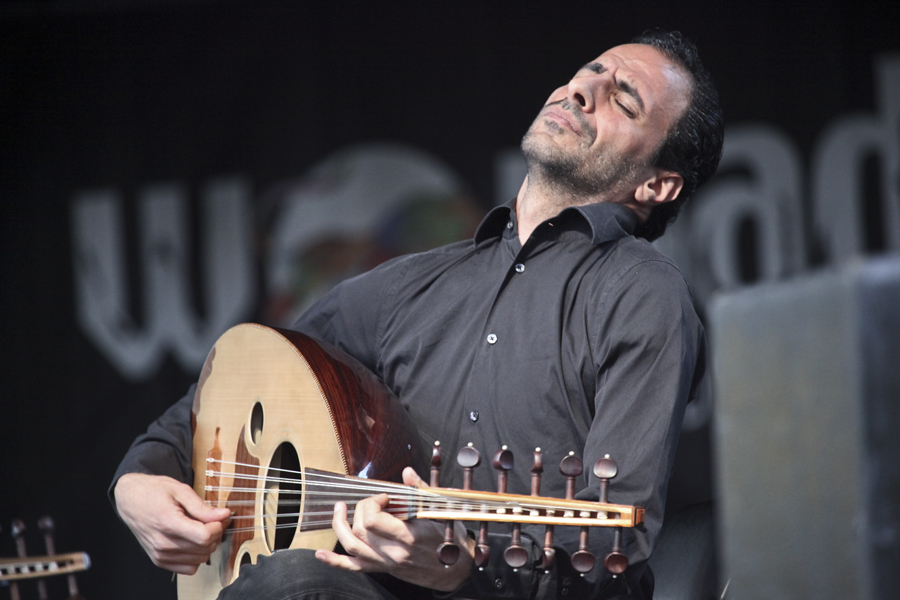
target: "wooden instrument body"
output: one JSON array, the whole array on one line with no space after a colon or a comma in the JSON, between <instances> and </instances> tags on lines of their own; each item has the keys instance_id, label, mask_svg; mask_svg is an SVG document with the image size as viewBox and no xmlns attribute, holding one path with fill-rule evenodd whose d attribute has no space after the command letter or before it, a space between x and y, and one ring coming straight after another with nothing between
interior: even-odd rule
<instances>
[{"instance_id":1,"label":"wooden instrument body","mask_svg":"<svg viewBox=\"0 0 900 600\"><path fill-rule=\"evenodd\" d=\"M248 323L231 328L216 342L203 368L192 408L194 491L212 505L230 507L236 517L208 565L202 565L195 576L178 576L179 600L211 600L238 575L240 564L256 563L258 555L285 548L333 548L337 539L330 527L334 498L293 494L265 481L285 470L303 472L303 491L307 472L318 470L388 481L399 481L403 467L410 465L420 467L424 456L417 433L402 405L378 379L348 355L296 332L278 330ZM300 500L293 526L278 519L279 529L270 526L275 524L279 498ZM207 474L211 463L221 475Z\"/></svg>"}]
</instances>

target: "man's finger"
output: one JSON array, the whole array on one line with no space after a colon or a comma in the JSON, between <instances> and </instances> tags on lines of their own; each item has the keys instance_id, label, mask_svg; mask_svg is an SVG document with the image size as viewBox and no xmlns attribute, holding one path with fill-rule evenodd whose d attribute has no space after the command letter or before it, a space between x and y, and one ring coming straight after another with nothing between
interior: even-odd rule
<instances>
[{"instance_id":1,"label":"man's finger","mask_svg":"<svg viewBox=\"0 0 900 600\"><path fill-rule=\"evenodd\" d=\"M314 555L318 560L330 566L353 572L359 572L364 571L363 565L363 561L351 556L342 555L326 550L317 550Z\"/></svg>"},{"instance_id":2,"label":"man's finger","mask_svg":"<svg viewBox=\"0 0 900 600\"><path fill-rule=\"evenodd\" d=\"M412 467L406 467L403 471L402 476L404 484L416 487L417 488L422 489L430 487L424 480L423 481Z\"/></svg>"},{"instance_id":3,"label":"man's finger","mask_svg":"<svg viewBox=\"0 0 900 600\"><path fill-rule=\"evenodd\" d=\"M404 521L399 520L387 511L390 501L388 494L381 494L365 499L357 503L353 517L352 531L354 535L378 551L378 546L385 541L409 544L414 541L409 534L408 528Z\"/></svg>"},{"instance_id":4,"label":"man's finger","mask_svg":"<svg viewBox=\"0 0 900 600\"><path fill-rule=\"evenodd\" d=\"M189 516L204 523L218 522L222 522L231 517L231 511L227 508L215 508L203 501L190 487L186 486L177 488L175 495L175 499L184 509Z\"/></svg>"},{"instance_id":5,"label":"man's finger","mask_svg":"<svg viewBox=\"0 0 900 600\"><path fill-rule=\"evenodd\" d=\"M347 519L347 507L345 503L339 501L335 506L332 526L343 548L350 556L339 555L334 553L325 553L319 559L333 566L350 570L382 571L385 570L377 566L383 564L383 560L379 553L370 546L367 541L357 536Z\"/></svg>"}]
</instances>

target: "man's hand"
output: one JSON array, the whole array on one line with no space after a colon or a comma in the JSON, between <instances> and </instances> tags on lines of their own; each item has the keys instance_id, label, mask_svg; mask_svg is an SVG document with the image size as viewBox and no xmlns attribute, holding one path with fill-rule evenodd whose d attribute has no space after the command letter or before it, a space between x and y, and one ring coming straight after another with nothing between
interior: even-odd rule
<instances>
[{"instance_id":1,"label":"man's hand","mask_svg":"<svg viewBox=\"0 0 900 600\"><path fill-rule=\"evenodd\" d=\"M114 491L116 503L119 514L135 535L143 548L156 565L180 574L194 574L199 565L207 561L220 542L230 511L224 508L214 508L204 503L197 495L192 488L169 477L131 473L122 476L117 483Z\"/></svg>"},{"instance_id":2,"label":"man's hand","mask_svg":"<svg viewBox=\"0 0 900 600\"><path fill-rule=\"evenodd\" d=\"M440 591L453 591L469 578L475 549L475 542L469 538L462 523L455 523L455 542L461 549L460 558L453 566L446 567L437 559L437 549L443 541L443 524L428 520L400 521L385 511L388 505L388 495L382 494L357 503L352 525L347 520L347 507L343 502L336 503L332 526L348 556L324 550L316 551L316 557L326 564L351 571L384 572L411 583ZM404 484L422 488L428 486L408 466L403 473Z\"/></svg>"}]
</instances>

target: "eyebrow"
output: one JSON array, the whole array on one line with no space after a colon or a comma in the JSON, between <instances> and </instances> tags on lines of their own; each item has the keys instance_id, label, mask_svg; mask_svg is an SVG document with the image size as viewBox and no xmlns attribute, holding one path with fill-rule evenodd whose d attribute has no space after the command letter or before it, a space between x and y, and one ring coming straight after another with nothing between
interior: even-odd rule
<instances>
[{"instance_id":1,"label":"eyebrow","mask_svg":"<svg viewBox=\"0 0 900 600\"><path fill-rule=\"evenodd\" d=\"M619 80L615 80L615 85L625 93L634 98L642 111L645 111L645 106L641 97L637 89L625 81ZM594 62L585 64L583 68L599 74L603 73L607 71L606 67L602 64L598 62Z\"/></svg>"}]
</instances>

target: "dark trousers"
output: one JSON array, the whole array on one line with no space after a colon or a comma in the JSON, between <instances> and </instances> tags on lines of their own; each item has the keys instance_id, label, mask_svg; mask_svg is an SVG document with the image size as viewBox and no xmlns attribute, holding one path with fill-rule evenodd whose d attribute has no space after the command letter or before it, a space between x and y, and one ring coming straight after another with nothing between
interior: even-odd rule
<instances>
[{"instance_id":1,"label":"dark trousers","mask_svg":"<svg viewBox=\"0 0 900 600\"><path fill-rule=\"evenodd\" d=\"M316 559L312 550L283 550L269 556L259 555L257 565L246 565L241 568L240 576L233 584L221 590L218 600L412 600L434 600L435 596L431 590L401 581L384 574L367 574L350 572L328 566ZM644 570L639 584L630 596L616 596L610 600L650 600L653 595L654 582L652 573L649 568Z\"/></svg>"},{"instance_id":2,"label":"dark trousers","mask_svg":"<svg viewBox=\"0 0 900 600\"><path fill-rule=\"evenodd\" d=\"M246 565L241 568L240 576L233 584L220 591L219 600L322 600L329 599L350 600L405 600L434 599L432 591L400 581L392 577L380 574L370 575L345 571L325 565L316 559L312 550L287 550L277 552L270 556L259 556L257 565Z\"/></svg>"}]
</instances>

